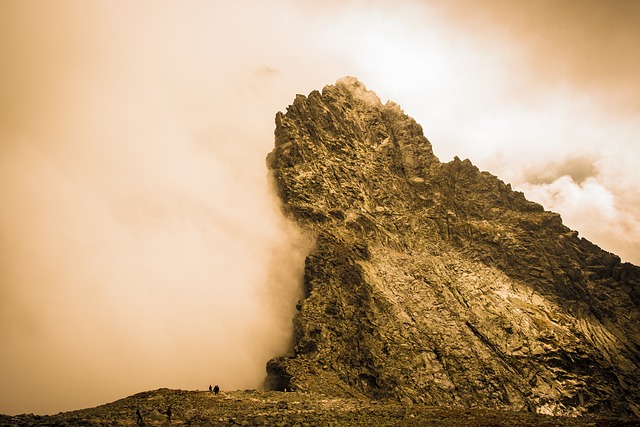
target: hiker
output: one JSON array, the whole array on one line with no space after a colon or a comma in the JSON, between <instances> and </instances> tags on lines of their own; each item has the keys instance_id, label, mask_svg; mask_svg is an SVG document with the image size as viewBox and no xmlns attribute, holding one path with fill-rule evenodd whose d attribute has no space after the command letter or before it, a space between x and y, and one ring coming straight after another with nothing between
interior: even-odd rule
<instances>
[{"instance_id":1,"label":"hiker","mask_svg":"<svg viewBox=\"0 0 640 427\"><path fill-rule=\"evenodd\" d=\"M171 406L170 404L166 411L166 414L168 423L171 423L171 417L172 413L171 410Z\"/></svg>"},{"instance_id":2,"label":"hiker","mask_svg":"<svg viewBox=\"0 0 640 427\"><path fill-rule=\"evenodd\" d=\"M139 408L137 408L136 411L137 421L136 419L136 424L140 426L144 425L143 419L142 418L141 413Z\"/></svg>"},{"instance_id":3,"label":"hiker","mask_svg":"<svg viewBox=\"0 0 640 427\"><path fill-rule=\"evenodd\" d=\"M212 392L213 392L212 386L210 384L209 386L209 391Z\"/></svg>"},{"instance_id":4,"label":"hiker","mask_svg":"<svg viewBox=\"0 0 640 427\"><path fill-rule=\"evenodd\" d=\"M220 389L218 385L215 385L215 387L213 389L214 394L217 395L219 393Z\"/></svg>"}]
</instances>

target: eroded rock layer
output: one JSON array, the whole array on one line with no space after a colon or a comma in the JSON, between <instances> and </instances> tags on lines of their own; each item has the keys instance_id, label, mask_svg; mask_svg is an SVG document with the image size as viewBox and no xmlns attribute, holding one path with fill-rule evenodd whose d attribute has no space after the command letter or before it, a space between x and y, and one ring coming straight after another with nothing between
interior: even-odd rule
<instances>
[{"instance_id":1,"label":"eroded rock layer","mask_svg":"<svg viewBox=\"0 0 640 427\"><path fill-rule=\"evenodd\" d=\"M491 174L479 171L469 160L440 163L419 125L392 102L384 104L354 78L345 78L306 97L299 94L286 113L276 115L275 148L266 158L286 213L317 240L315 247L305 261L304 298L298 305L292 354L272 359L266 367L271 388L321 392L329 395L391 398L434 405L487 406L562 415L594 413L640 417L640 269L597 247L563 225L559 215L545 210Z\"/></svg>"}]
</instances>

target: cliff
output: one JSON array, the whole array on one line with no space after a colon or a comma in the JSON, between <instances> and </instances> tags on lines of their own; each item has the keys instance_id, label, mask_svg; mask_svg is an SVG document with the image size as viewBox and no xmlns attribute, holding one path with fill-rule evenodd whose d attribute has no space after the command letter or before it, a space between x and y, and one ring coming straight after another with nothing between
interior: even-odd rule
<instances>
[{"instance_id":1,"label":"cliff","mask_svg":"<svg viewBox=\"0 0 640 427\"><path fill-rule=\"evenodd\" d=\"M392 399L429 405L500 408L559 415L608 414L640 417L640 268L624 262L584 239L564 225L558 214L547 211L491 174L477 169L469 160L440 163L419 125L392 102L383 103L354 78L345 78L319 92L297 96L286 112L276 115L275 147L266 159L286 214L317 241L305 264L304 293L295 320L292 353L269 361L267 383L271 389L319 392L330 396Z\"/></svg>"}]
</instances>

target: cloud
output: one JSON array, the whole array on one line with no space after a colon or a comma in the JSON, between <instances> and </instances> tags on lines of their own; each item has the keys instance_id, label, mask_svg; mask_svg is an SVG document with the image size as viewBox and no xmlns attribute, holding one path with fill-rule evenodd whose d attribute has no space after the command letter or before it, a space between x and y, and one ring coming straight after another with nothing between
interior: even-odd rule
<instances>
[{"instance_id":1,"label":"cloud","mask_svg":"<svg viewBox=\"0 0 640 427\"><path fill-rule=\"evenodd\" d=\"M263 377L265 361L288 348L291 311L297 299L303 258L299 245L268 194L265 165L228 154L224 158L203 147L179 126L143 109L129 122L113 104L114 110L84 105L97 116L78 121L78 114L68 114L67 123L57 123L61 133L49 132L45 141L31 140L4 146L0 166L3 182L12 184L2 190L2 288L1 317L3 397L3 411L52 411L99 403L137 391L162 386L204 389L212 381L226 388L257 387ZM281 262L277 296L266 300L264 286L271 281L274 262ZM100 134L96 147L91 144L94 132ZM242 173L245 167L258 170Z\"/></svg>"},{"instance_id":2,"label":"cloud","mask_svg":"<svg viewBox=\"0 0 640 427\"><path fill-rule=\"evenodd\" d=\"M151 387L205 388L213 381L225 387L255 387L262 379L267 358L286 350L307 242L282 218L269 190L264 159L273 146L274 114L285 109L297 93L306 94L346 75L355 75L384 100L391 99L422 124L439 158L467 157L563 215L569 225L626 260L640 262L639 238L640 196L637 189L637 73L636 36L633 13L588 2L573 11L565 3L539 2L539 8L516 9L513 2L405 2L254 2L244 3L148 1L88 2L65 0L56 3L4 2L0 7L0 55L4 77L0 83L0 222L0 258L0 379L0 412L50 412L97 404Z\"/></svg>"},{"instance_id":3,"label":"cloud","mask_svg":"<svg viewBox=\"0 0 640 427\"><path fill-rule=\"evenodd\" d=\"M586 180L597 175L598 173L594 160L584 156L565 158L560 162L552 162L541 169L526 171L526 181L532 184L548 184L553 182L560 177L566 176L578 184L582 184Z\"/></svg>"},{"instance_id":4,"label":"cloud","mask_svg":"<svg viewBox=\"0 0 640 427\"><path fill-rule=\"evenodd\" d=\"M0 412L52 412L97 404L142 390L158 387L205 388L213 381L224 388L258 387L264 376L266 360L289 349L291 321L300 286L306 241L283 219L270 192L264 158L273 145L273 116L283 106L265 89L277 75L260 75L266 57L245 59L246 44L262 42L249 22L242 24L240 7L221 10L226 16L219 16L204 2L182 9L175 3L118 3L116 9L102 3L69 2L55 5L9 4L3 21L13 21L2 48L11 71L2 84L2 109L11 113L0 125L1 233L2 269L0 273L0 337L4 349L0 358L0 374L3 384ZM248 32L234 31L235 44L225 44L233 24Z\"/></svg>"},{"instance_id":5,"label":"cloud","mask_svg":"<svg viewBox=\"0 0 640 427\"><path fill-rule=\"evenodd\" d=\"M530 197L541 202L547 207L557 212L562 212L563 221L570 227L581 231L582 236L594 242L611 241L613 235L616 240L617 254L627 259L635 256L640 249L636 236L640 233L640 222L637 215L637 208L629 210L619 204L620 198L593 176L579 183L575 182L569 175L564 175L550 183L526 184L522 186Z\"/></svg>"},{"instance_id":6,"label":"cloud","mask_svg":"<svg viewBox=\"0 0 640 427\"><path fill-rule=\"evenodd\" d=\"M527 74L548 87L567 84L618 105L617 112L638 114L640 89L636 77L640 68L640 47L635 42L640 36L640 4L632 0L618 0L613 3L606 3L596 0L581 1L579 6L572 2L561 2L550 0L522 3L516 3L505 0L480 0L472 7L465 1L455 0L446 2L434 2L450 23L462 31L475 34L485 39L491 38L495 47L502 45L515 45L522 53L519 72Z\"/></svg>"}]
</instances>

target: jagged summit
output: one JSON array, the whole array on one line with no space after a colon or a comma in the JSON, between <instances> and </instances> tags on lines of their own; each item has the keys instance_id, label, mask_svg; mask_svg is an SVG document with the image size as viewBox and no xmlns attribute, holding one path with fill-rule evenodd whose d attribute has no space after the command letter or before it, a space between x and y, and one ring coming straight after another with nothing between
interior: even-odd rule
<instances>
[{"instance_id":1,"label":"jagged summit","mask_svg":"<svg viewBox=\"0 0 640 427\"><path fill-rule=\"evenodd\" d=\"M307 96L298 95L285 113L276 114L275 146L267 160L286 213L317 239L315 248L306 259L304 285L305 297L298 305L292 354L274 359L268 363L268 382L272 388L319 392L331 395L397 399L434 405L482 406L570 415L592 413L640 416L640 269L593 245L562 224L560 215L545 210L488 172L480 172L469 160L440 163L420 126L392 102L384 104L355 78L348 77Z\"/></svg>"}]
</instances>

